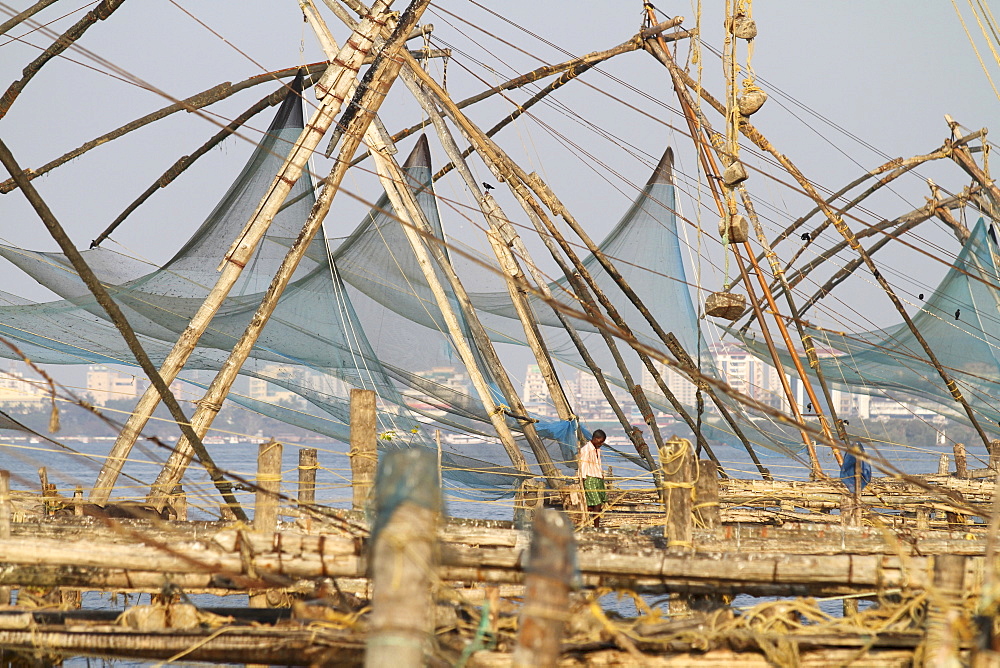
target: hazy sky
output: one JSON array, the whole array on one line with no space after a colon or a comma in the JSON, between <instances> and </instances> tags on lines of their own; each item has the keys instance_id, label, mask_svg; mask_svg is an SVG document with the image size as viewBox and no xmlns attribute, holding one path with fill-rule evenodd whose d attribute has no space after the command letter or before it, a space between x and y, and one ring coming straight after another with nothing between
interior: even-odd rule
<instances>
[{"instance_id":1,"label":"hazy sky","mask_svg":"<svg viewBox=\"0 0 1000 668\"><path fill-rule=\"evenodd\" d=\"M752 61L759 83L772 97L752 121L817 184L832 191L889 158L930 152L949 135L942 116L947 113L971 129L992 125L1000 105L950 2L811 2L774 0L754 3L759 30ZM36 167L99 135L170 102L160 94L135 85L136 78L172 97L182 98L218 84L322 58L295 1L250 0L197 3L162 0L129 0L107 21L94 25L79 44L119 69L115 71L72 48L33 79L0 123L0 134L24 167ZM535 106L532 118L505 130L498 140L517 159L547 178L559 196L598 240L619 220L667 144L674 145L690 241L699 219L707 228L701 277L706 290L719 289L724 265L715 234L716 220L707 191L696 191L696 165L666 70L642 51L619 57L560 90L551 104ZM618 45L642 28L642 2L512 1L488 4L502 7L503 18L467 0L439 0L428 11L423 22L435 24L433 47L455 49L446 84L459 99L540 64ZM202 115L183 113L92 151L34 183L79 246L83 247L179 156L193 151L227 121L275 87L270 83L244 92ZM235 176L272 115L265 111L237 138L231 139L132 215L109 245L162 263L196 229ZM921 169L858 212L866 223L894 217L924 204L926 176L956 192L969 181L952 163ZM782 175L774 180L755 174L749 183L771 235L810 207ZM56 248L18 191L0 196L0 243L40 249ZM929 292L946 267L905 249L883 256L887 277L905 293ZM0 85L7 86L51 39L22 25L0 41ZM851 315L843 328L860 329L897 321L874 286L858 280L845 286L863 317ZM722 2L703 5L703 81L721 97L721 64L707 46L721 47ZM401 85L395 86L381 113L391 132L411 124L422 116ZM61 1L35 17L60 33L97 3ZM929 223L909 238L946 259L958 250L952 237ZM366 207L341 195L334 207L328 233L348 233ZM14 267L3 266L1 289L39 300L51 297ZM510 111L511 102L499 100L473 108L469 114L485 128ZM445 223L456 237L481 245L474 225L444 206ZM360 171L345 181L345 188L370 202L378 198L378 183ZM967 7L959 4L993 78L1000 84L1000 71ZM690 4L660 2L660 16L684 15L692 27L697 10ZM464 204L472 202L453 179L438 185L438 194ZM842 322L842 308L832 301L814 317L822 323ZM323 7L324 14L341 43L348 34ZM764 165L746 148L743 155L751 166ZM317 158L314 171L325 175L329 165ZM11 5L16 12L32 3L19 0ZM480 177L490 179L485 167L473 165ZM501 193L508 214L517 207ZM434 160L442 164L442 152L433 145ZM721 129L721 119L710 111L709 118ZM510 95L521 102L531 91ZM440 78L441 63L431 67Z\"/></svg>"}]
</instances>

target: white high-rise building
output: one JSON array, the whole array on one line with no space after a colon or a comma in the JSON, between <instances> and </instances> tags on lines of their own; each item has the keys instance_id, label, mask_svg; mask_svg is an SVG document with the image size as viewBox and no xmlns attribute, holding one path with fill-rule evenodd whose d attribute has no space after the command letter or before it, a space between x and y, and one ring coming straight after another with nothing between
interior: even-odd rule
<instances>
[{"instance_id":1,"label":"white high-rise building","mask_svg":"<svg viewBox=\"0 0 1000 668\"><path fill-rule=\"evenodd\" d=\"M248 396L252 399L273 404L299 405L302 401L301 397L294 392L260 378L253 377L249 379ZM261 373L276 379L299 383L301 380L298 376L297 369L292 366L276 365L267 365L260 369Z\"/></svg>"},{"instance_id":2,"label":"white high-rise building","mask_svg":"<svg viewBox=\"0 0 1000 668\"><path fill-rule=\"evenodd\" d=\"M86 380L89 396L93 404L103 406L112 401L124 399L136 399L142 392L143 388L137 377L131 374L127 374L104 366L95 365L88 367Z\"/></svg>"},{"instance_id":3,"label":"white high-rise building","mask_svg":"<svg viewBox=\"0 0 1000 668\"><path fill-rule=\"evenodd\" d=\"M670 366L654 361L654 365L659 372L664 382L681 404L692 407L696 405L696 396L697 386L690 380L688 376ZM653 397L664 400L665 398L654 378L647 368L643 365L640 384L643 390Z\"/></svg>"},{"instance_id":4,"label":"white high-rise building","mask_svg":"<svg viewBox=\"0 0 1000 668\"><path fill-rule=\"evenodd\" d=\"M525 377L522 395L522 400L525 404L546 403L550 401L550 395L548 387L541 373L537 364L531 364L526 367Z\"/></svg>"},{"instance_id":5,"label":"white high-rise building","mask_svg":"<svg viewBox=\"0 0 1000 668\"><path fill-rule=\"evenodd\" d=\"M0 375L0 405L7 407L12 407L16 406L29 408L43 405L49 397L45 383L39 378L33 379L25 376L23 372L16 370L1 370Z\"/></svg>"}]
</instances>

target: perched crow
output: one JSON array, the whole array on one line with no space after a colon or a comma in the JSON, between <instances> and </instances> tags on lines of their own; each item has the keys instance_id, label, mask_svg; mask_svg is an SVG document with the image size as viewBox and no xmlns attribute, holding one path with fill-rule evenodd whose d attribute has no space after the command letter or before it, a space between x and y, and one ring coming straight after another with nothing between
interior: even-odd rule
<instances>
[{"instance_id":1,"label":"perched crow","mask_svg":"<svg viewBox=\"0 0 1000 668\"><path fill-rule=\"evenodd\" d=\"M801 233L800 238L804 241L810 241L811 238L809 233L807 232L802 234Z\"/></svg>"},{"instance_id":2,"label":"perched crow","mask_svg":"<svg viewBox=\"0 0 1000 668\"><path fill-rule=\"evenodd\" d=\"M482 182L482 184L484 188L487 192L495 188L494 187L494 186L486 182Z\"/></svg>"},{"instance_id":3,"label":"perched crow","mask_svg":"<svg viewBox=\"0 0 1000 668\"><path fill-rule=\"evenodd\" d=\"M923 300L924 298L924 293L920 293L918 296L918 299Z\"/></svg>"},{"instance_id":4,"label":"perched crow","mask_svg":"<svg viewBox=\"0 0 1000 668\"><path fill-rule=\"evenodd\" d=\"M955 319L957 320L960 318L961 310L957 308L954 314Z\"/></svg>"},{"instance_id":5,"label":"perched crow","mask_svg":"<svg viewBox=\"0 0 1000 668\"><path fill-rule=\"evenodd\" d=\"M808 403L807 406L807 412L812 412L813 410L813 405L812 403Z\"/></svg>"}]
</instances>

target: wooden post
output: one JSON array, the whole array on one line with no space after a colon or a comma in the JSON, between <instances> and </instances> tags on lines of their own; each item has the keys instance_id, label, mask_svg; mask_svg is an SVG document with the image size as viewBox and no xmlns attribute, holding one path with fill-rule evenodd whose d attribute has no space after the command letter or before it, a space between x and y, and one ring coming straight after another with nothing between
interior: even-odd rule
<instances>
[{"instance_id":1,"label":"wooden post","mask_svg":"<svg viewBox=\"0 0 1000 668\"><path fill-rule=\"evenodd\" d=\"M48 483L47 470L45 466L38 468L38 473L39 477L45 515L49 516L53 515L56 509L55 504L56 489L54 484Z\"/></svg>"},{"instance_id":2,"label":"wooden post","mask_svg":"<svg viewBox=\"0 0 1000 668\"><path fill-rule=\"evenodd\" d=\"M176 520L181 521L187 521L188 517L188 509L187 498L182 485L178 484L175 487L170 497L170 505L174 510Z\"/></svg>"},{"instance_id":3,"label":"wooden post","mask_svg":"<svg viewBox=\"0 0 1000 668\"><path fill-rule=\"evenodd\" d=\"M967 478L968 476L966 451L964 444L956 442L953 447L955 463L955 475L959 478Z\"/></svg>"},{"instance_id":4,"label":"wooden post","mask_svg":"<svg viewBox=\"0 0 1000 668\"><path fill-rule=\"evenodd\" d=\"M283 448L282 444L273 440L259 444L256 483L255 504L253 526L254 531L263 532L274 532L277 528ZM264 608L271 606L267 591L250 591L249 598L249 607Z\"/></svg>"},{"instance_id":5,"label":"wooden post","mask_svg":"<svg viewBox=\"0 0 1000 668\"><path fill-rule=\"evenodd\" d=\"M844 526L859 526L861 517L861 506L854 494L846 493L841 496L841 521Z\"/></svg>"},{"instance_id":6,"label":"wooden post","mask_svg":"<svg viewBox=\"0 0 1000 668\"><path fill-rule=\"evenodd\" d=\"M989 461L988 468L995 473L1000 469L1000 440L990 440L989 457Z\"/></svg>"},{"instance_id":7,"label":"wooden post","mask_svg":"<svg viewBox=\"0 0 1000 668\"><path fill-rule=\"evenodd\" d=\"M939 461L937 475L949 475L949 458L947 454L942 453L940 456Z\"/></svg>"},{"instance_id":8,"label":"wooden post","mask_svg":"<svg viewBox=\"0 0 1000 668\"><path fill-rule=\"evenodd\" d=\"M443 491L443 476L442 457L443 453L442 450L440 429L435 429L435 438L437 459L438 481L439 486Z\"/></svg>"},{"instance_id":9,"label":"wooden post","mask_svg":"<svg viewBox=\"0 0 1000 668\"><path fill-rule=\"evenodd\" d=\"M538 666L554 666L559 663L564 624L568 617L569 594L573 572L573 526L566 516L553 509L543 509L535 517L528 561L526 568L524 602L519 618L517 644L512 657L512 665L516 668L526 668Z\"/></svg>"},{"instance_id":10,"label":"wooden post","mask_svg":"<svg viewBox=\"0 0 1000 668\"><path fill-rule=\"evenodd\" d=\"M253 524L253 530L261 532L274 532L277 527L279 500L281 480L283 445L273 439L259 445L257 464L255 503L255 510Z\"/></svg>"},{"instance_id":11,"label":"wooden post","mask_svg":"<svg viewBox=\"0 0 1000 668\"><path fill-rule=\"evenodd\" d=\"M353 496L352 508L356 510L365 510L375 478L378 461L378 455L376 445L376 419L375 392L371 390L351 389L350 394L350 449L349 454L351 463Z\"/></svg>"},{"instance_id":12,"label":"wooden post","mask_svg":"<svg viewBox=\"0 0 1000 668\"><path fill-rule=\"evenodd\" d=\"M12 534L11 519L12 508L10 486L10 474L8 470L0 470L0 541L5 541L10 540ZM0 587L0 605L9 605L11 600L11 589L8 587Z\"/></svg>"},{"instance_id":13,"label":"wooden post","mask_svg":"<svg viewBox=\"0 0 1000 668\"><path fill-rule=\"evenodd\" d=\"M298 513L299 517L298 522L301 527L308 531L311 527L311 517L306 508L315 504L315 493L318 464L318 450L313 448L302 448L299 453L298 474L298 493L297 497L299 508Z\"/></svg>"},{"instance_id":14,"label":"wooden post","mask_svg":"<svg viewBox=\"0 0 1000 668\"><path fill-rule=\"evenodd\" d=\"M948 554L934 555L934 586L930 593L927 617L927 642L924 666L958 666L963 664L959 659L959 640L956 636L956 630L962 615L962 596L966 559L964 555Z\"/></svg>"},{"instance_id":15,"label":"wooden post","mask_svg":"<svg viewBox=\"0 0 1000 668\"><path fill-rule=\"evenodd\" d=\"M83 516L83 491L81 486L77 486L74 492L73 499L73 510L75 516Z\"/></svg>"},{"instance_id":16,"label":"wooden post","mask_svg":"<svg viewBox=\"0 0 1000 668\"><path fill-rule=\"evenodd\" d=\"M513 514L513 524L516 529L526 529L531 525L538 512L543 507L544 491L544 483L536 478L524 480L520 485L515 495L515 502Z\"/></svg>"},{"instance_id":17,"label":"wooden post","mask_svg":"<svg viewBox=\"0 0 1000 668\"><path fill-rule=\"evenodd\" d=\"M365 661L366 668L417 668L425 665L434 627L432 584L436 579L437 545L437 528L441 504L434 455L418 448L388 452L379 468L375 492L376 521L372 531L371 574L374 587Z\"/></svg>"},{"instance_id":18,"label":"wooden post","mask_svg":"<svg viewBox=\"0 0 1000 668\"><path fill-rule=\"evenodd\" d=\"M704 528L715 529L721 527L721 517L719 497L718 472L718 467L715 462L710 459L703 459L698 461L698 474L695 487L695 502L694 509L696 521Z\"/></svg>"},{"instance_id":19,"label":"wooden post","mask_svg":"<svg viewBox=\"0 0 1000 668\"><path fill-rule=\"evenodd\" d=\"M668 541L668 549L672 551L688 552L692 550L692 532L693 518L692 514L694 481L693 451L689 440L672 436L660 451L660 460L662 469L666 512L665 535Z\"/></svg>"}]
</instances>

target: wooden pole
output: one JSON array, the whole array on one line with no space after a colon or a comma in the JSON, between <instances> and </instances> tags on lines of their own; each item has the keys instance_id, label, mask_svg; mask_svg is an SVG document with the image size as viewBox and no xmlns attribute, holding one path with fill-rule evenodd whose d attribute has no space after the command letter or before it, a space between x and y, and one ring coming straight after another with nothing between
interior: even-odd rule
<instances>
[{"instance_id":1,"label":"wooden pole","mask_svg":"<svg viewBox=\"0 0 1000 668\"><path fill-rule=\"evenodd\" d=\"M513 514L513 524L516 529L528 529L543 507L544 491L544 485L537 479L526 479L519 486L515 494L515 500Z\"/></svg>"},{"instance_id":2,"label":"wooden pole","mask_svg":"<svg viewBox=\"0 0 1000 668\"><path fill-rule=\"evenodd\" d=\"M282 443L272 440L259 445L258 453L255 498L255 509L253 521L253 531L274 533L277 528L280 492L282 476L282 460L283 448ZM249 594L249 607L265 608L271 605L267 591L257 591L251 590Z\"/></svg>"},{"instance_id":3,"label":"wooden pole","mask_svg":"<svg viewBox=\"0 0 1000 668\"><path fill-rule=\"evenodd\" d=\"M953 446L954 457L955 461L955 475L959 478L968 478L967 459L966 450L964 444L956 442Z\"/></svg>"},{"instance_id":4,"label":"wooden pole","mask_svg":"<svg viewBox=\"0 0 1000 668\"><path fill-rule=\"evenodd\" d=\"M0 470L0 541L6 542L10 540L12 535L11 518L12 509L10 483L10 472L7 470ZM0 605L9 605L11 601L11 587L0 587Z\"/></svg>"},{"instance_id":5,"label":"wooden pole","mask_svg":"<svg viewBox=\"0 0 1000 668\"><path fill-rule=\"evenodd\" d=\"M959 645L961 641L957 634L957 629L963 616L962 601L966 559L964 555L950 554L940 554L934 556L934 575L933 586L930 591L926 625L927 634L924 666L961 666Z\"/></svg>"},{"instance_id":6,"label":"wooden pole","mask_svg":"<svg viewBox=\"0 0 1000 668\"><path fill-rule=\"evenodd\" d=\"M352 509L363 511L367 509L369 496L373 487L378 463L376 424L376 396L373 390L353 389L350 392L350 449L349 453L352 472Z\"/></svg>"},{"instance_id":7,"label":"wooden pole","mask_svg":"<svg viewBox=\"0 0 1000 668\"><path fill-rule=\"evenodd\" d=\"M316 448L304 448L299 451L298 474L298 491L297 498L299 509L299 517L298 521L303 528L308 531L311 527L311 516L306 509L316 504L316 481L318 466L318 453Z\"/></svg>"},{"instance_id":8,"label":"wooden pole","mask_svg":"<svg viewBox=\"0 0 1000 668\"><path fill-rule=\"evenodd\" d=\"M1000 468L1000 439L995 439L990 441L989 448L989 461L988 468L995 474Z\"/></svg>"},{"instance_id":9,"label":"wooden pole","mask_svg":"<svg viewBox=\"0 0 1000 668\"><path fill-rule=\"evenodd\" d=\"M120 7L124 0L101 0L96 7L88 12L63 33L33 61L22 70L23 77L11 83L0 99L0 118L6 116L11 106L26 85L40 70L47 62L58 56L73 45L75 41L82 37L86 31L99 20L104 21L116 10Z\"/></svg>"},{"instance_id":10,"label":"wooden pole","mask_svg":"<svg viewBox=\"0 0 1000 668\"><path fill-rule=\"evenodd\" d=\"M949 457L946 453L942 453L939 458L937 474L940 475L949 475Z\"/></svg>"},{"instance_id":11,"label":"wooden pole","mask_svg":"<svg viewBox=\"0 0 1000 668\"><path fill-rule=\"evenodd\" d=\"M373 84L365 88L360 104L348 107L345 117L358 105L365 110L361 113L351 114L350 120L340 119L347 125L338 159L302 230L285 255L256 312L202 399L192 420L194 427L204 433L215 419L244 362L278 303L284 290L319 229L346 173L349 161L370 125L375 113L395 79L398 63L395 58L381 58L372 66L380 71ZM186 449L187 445L182 439L178 444L156 482L150 500L158 506L163 504L163 493L179 480L190 459ZM426 5L426 0L419 0L420 10L404 14L410 21L415 22ZM398 52L402 45L400 38L384 48L390 53ZM310 137L310 143L314 148L320 136ZM321 82L316 86L319 95L326 89L320 89ZM335 53L330 60L340 58Z\"/></svg>"},{"instance_id":12,"label":"wooden pole","mask_svg":"<svg viewBox=\"0 0 1000 668\"><path fill-rule=\"evenodd\" d=\"M439 487L443 490L443 475L442 456L441 435L439 429L435 429L435 439L437 459L438 483Z\"/></svg>"},{"instance_id":13,"label":"wooden pole","mask_svg":"<svg viewBox=\"0 0 1000 668\"><path fill-rule=\"evenodd\" d=\"M708 529L717 529L722 526L719 496L718 468L715 462L709 459L698 460L698 473L695 486L695 503L694 508L695 518L699 525Z\"/></svg>"},{"instance_id":14,"label":"wooden pole","mask_svg":"<svg viewBox=\"0 0 1000 668\"><path fill-rule=\"evenodd\" d=\"M174 510L176 521L188 521L188 502L187 497L182 485L178 484L172 491L169 501L170 505Z\"/></svg>"},{"instance_id":15,"label":"wooden pole","mask_svg":"<svg viewBox=\"0 0 1000 668\"><path fill-rule=\"evenodd\" d=\"M324 74L316 89L322 97L318 107L290 151L267 193L223 260L218 280L162 364L159 373L167 384L171 383L186 363L199 339L226 298L292 187L301 175L306 163L343 104L364 58L373 45L372 38L379 30L390 0L378 0L373 9L374 20L366 20ZM159 401L159 395L154 391L147 390L140 399L117 439L90 495L91 502L105 503L131 449Z\"/></svg>"},{"instance_id":16,"label":"wooden pole","mask_svg":"<svg viewBox=\"0 0 1000 668\"><path fill-rule=\"evenodd\" d=\"M259 445L258 454L255 499L255 512L253 522L254 531L269 532L275 532L277 525L282 475L282 460L283 448L282 443L272 440Z\"/></svg>"},{"instance_id":17,"label":"wooden pole","mask_svg":"<svg viewBox=\"0 0 1000 668\"><path fill-rule=\"evenodd\" d=\"M462 130L468 140L475 145L489 167L500 180L507 182L537 228L542 239L550 249L590 313L585 291L581 292L577 272L582 276L590 276L573 250L547 218L539 205L530 197L526 184L543 198L551 209L559 212L581 238L644 316L663 341L677 338L662 330L628 286L595 246L588 236L535 174L528 175L514 163L458 109L439 85L411 59L406 62L409 69L441 104L444 111ZM694 422L673 395L644 351L636 348L638 354L673 407L697 435L700 445L713 457L711 449L700 434ZM588 282L617 326L623 330L630 344L635 344L631 331L620 317L616 317L617 312L589 277ZM713 391L708 393L719 406L721 412L748 449L752 449L742 432L732 419L724 405L720 405ZM557 239L561 248L574 261L575 271L566 268L555 250L550 235ZM690 369L681 362L680 369L694 374L697 382L697 369ZM627 385L631 388L635 384L626 378ZM674 346L668 342L668 346L674 355ZM658 431L653 436L660 443ZM607 333L601 328L602 335L607 339Z\"/></svg>"},{"instance_id":18,"label":"wooden pole","mask_svg":"<svg viewBox=\"0 0 1000 668\"><path fill-rule=\"evenodd\" d=\"M416 448L388 453L381 464L376 485L376 523L373 529L371 561L371 574L374 589L364 665L368 668L417 668L426 665L434 628L434 606L431 586L436 581L437 547L437 526L439 522L440 499L434 455Z\"/></svg>"},{"instance_id":19,"label":"wooden pole","mask_svg":"<svg viewBox=\"0 0 1000 668\"><path fill-rule=\"evenodd\" d=\"M537 666L554 666L559 663L564 626L569 617L569 595L574 569L573 553L574 549L573 525L564 515L553 509L544 509L535 516L525 578L525 596L518 623L517 645L513 651L512 664L515 668L533 668Z\"/></svg>"},{"instance_id":20,"label":"wooden pole","mask_svg":"<svg viewBox=\"0 0 1000 668\"><path fill-rule=\"evenodd\" d=\"M447 278L481 353L505 397L519 415L524 415L524 410L481 324L476 316L469 299L450 263L438 245L432 244L429 253L420 236L434 237L431 228L410 187L407 178L393 157L395 149L390 140L370 128L365 139L371 147L378 175L398 217L420 267L448 328L451 339L469 374L473 385L483 404L507 454L515 468L527 473L527 464L506 422L506 417L495 401L452 306L451 300L438 279L430 254ZM555 485L558 472L532 426L529 422L523 430L535 455L547 478ZM309 3L304 5L304 13L325 49L329 49L335 43L325 24Z\"/></svg>"},{"instance_id":21,"label":"wooden pole","mask_svg":"<svg viewBox=\"0 0 1000 668\"><path fill-rule=\"evenodd\" d=\"M477 145L473 144L468 151L460 153L454 138L436 105L409 70L404 70L402 76L407 86L429 116L453 165L456 165L471 191L478 194L479 189L463 158ZM480 205L492 225L496 224L499 238L489 235L490 242L496 247L498 258L502 255L516 267L516 257L529 258L529 253L520 236L500 209L492 195L488 192L480 196ZM626 433L631 436L631 426L600 369L593 360L572 323L558 308L553 308L554 313L570 337L585 363L594 375L604 395ZM561 419L571 419L572 410L553 369L543 373ZM542 298L552 305L553 297L546 278L533 262L527 262L528 269ZM647 453L644 458L655 473L657 469ZM543 358L548 359L543 342L539 347ZM586 515L585 505L581 503L576 511ZM643 450L633 438L638 453L643 457ZM520 269L511 267L515 275ZM455 108L462 108L462 104L458 103ZM526 335L529 328L525 323Z\"/></svg>"},{"instance_id":22,"label":"wooden pole","mask_svg":"<svg viewBox=\"0 0 1000 668\"><path fill-rule=\"evenodd\" d=\"M663 471L663 482L666 500L665 506L666 518L664 534L668 542L668 550L684 553L693 551L692 537L693 527L694 463L693 452L690 441L674 436L665 442L664 446L660 451L660 460Z\"/></svg>"}]
</instances>

